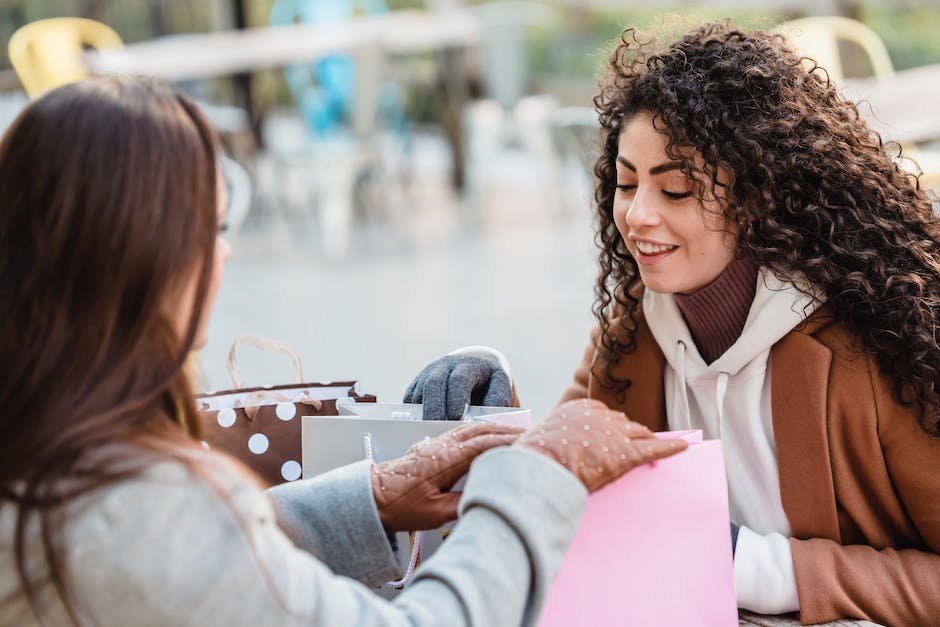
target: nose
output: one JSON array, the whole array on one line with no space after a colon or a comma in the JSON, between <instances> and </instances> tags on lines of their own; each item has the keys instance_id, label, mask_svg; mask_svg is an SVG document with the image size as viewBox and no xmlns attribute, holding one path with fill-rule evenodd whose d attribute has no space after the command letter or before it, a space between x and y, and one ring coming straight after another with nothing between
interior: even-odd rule
<instances>
[{"instance_id":1,"label":"nose","mask_svg":"<svg viewBox=\"0 0 940 627\"><path fill-rule=\"evenodd\" d=\"M628 226L634 230L643 227L656 227L660 222L660 215L653 202L647 196L641 189L637 189L633 199L628 208L625 216L625 220Z\"/></svg>"},{"instance_id":2,"label":"nose","mask_svg":"<svg viewBox=\"0 0 940 627\"><path fill-rule=\"evenodd\" d=\"M231 246L228 241L221 237L219 237L217 243L218 252L221 259L223 263L228 261L232 255L232 250Z\"/></svg>"}]
</instances>

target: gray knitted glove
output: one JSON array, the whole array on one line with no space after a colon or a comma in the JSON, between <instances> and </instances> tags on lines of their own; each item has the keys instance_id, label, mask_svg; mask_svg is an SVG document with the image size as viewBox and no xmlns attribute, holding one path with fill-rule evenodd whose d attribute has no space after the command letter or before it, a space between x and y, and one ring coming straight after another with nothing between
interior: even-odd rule
<instances>
[{"instance_id":1,"label":"gray knitted glove","mask_svg":"<svg viewBox=\"0 0 940 627\"><path fill-rule=\"evenodd\" d=\"M431 363L420 372L405 391L403 402L423 404L423 420L458 420L462 417L466 404L488 406L507 406L512 399L512 386L509 377L495 356L484 353L464 353L443 357Z\"/></svg>"}]
</instances>

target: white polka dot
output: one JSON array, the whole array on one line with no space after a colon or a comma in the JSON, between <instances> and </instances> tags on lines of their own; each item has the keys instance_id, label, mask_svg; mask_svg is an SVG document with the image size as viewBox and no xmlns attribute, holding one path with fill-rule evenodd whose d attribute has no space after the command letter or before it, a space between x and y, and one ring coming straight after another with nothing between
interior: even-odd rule
<instances>
[{"instance_id":1,"label":"white polka dot","mask_svg":"<svg viewBox=\"0 0 940 627\"><path fill-rule=\"evenodd\" d=\"M294 481L300 478L302 470L301 466L297 461L289 460L282 465L281 472L282 477L287 481Z\"/></svg>"},{"instance_id":2,"label":"white polka dot","mask_svg":"<svg viewBox=\"0 0 940 627\"><path fill-rule=\"evenodd\" d=\"M289 421L296 415L296 408L294 404L290 402L278 402L275 411L278 418L283 421Z\"/></svg>"},{"instance_id":3,"label":"white polka dot","mask_svg":"<svg viewBox=\"0 0 940 627\"><path fill-rule=\"evenodd\" d=\"M248 447L251 452L258 455L265 453L268 449L269 445L269 440L264 434L256 433L251 436L248 441Z\"/></svg>"},{"instance_id":4,"label":"white polka dot","mask_svg":"<svg viewBox=\"0 0 940 627\"><path fill-rule=\"evenodd\" d=\"M217 415L217 423L224 428L232 427L236 420L236 411L230 408L224 408L219 411Z\"/></svg>"}]
</instances>

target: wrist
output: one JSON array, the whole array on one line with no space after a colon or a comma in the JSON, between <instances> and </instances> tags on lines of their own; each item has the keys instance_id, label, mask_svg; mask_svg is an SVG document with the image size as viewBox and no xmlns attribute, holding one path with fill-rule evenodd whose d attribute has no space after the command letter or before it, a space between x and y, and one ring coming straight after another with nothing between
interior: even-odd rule
<instances>
[{"instance_id":1,"label":"wrist","mask_svg":"<svg viewBox=\"0 0 940 627\"><path fill-rule=\"evenodd\" d=\"M519 439L511 448L523 449L540 455L547 458L573 475L581 482L581 478L569 468L569 460L563 454L559 455L557 451L545 446L546 442L544 439L532 440L533 441Z\"/></svg>"},{"instance_id":2,"label":"wrist","mask_svg":"<svg viewBox=\"0 0 940 627\"><path fill-rule=\"evenodd\" d=\"M739 530L733 569L736 594L739 607L763 614L778 614L800 610L789 539L779 533L760 534L743 525Z\"/></svg>"},{"instance_id":3,"label":"wrist","mask_svg":"<svg viewBox=\"0 0 940 627\"><path fill-rule=\"evenodd\" d=\"M379 478L378 469L377 465L373 464L370 473L373 496L376 506L380 522L383 528L388 531L389 525L389 521L386 514L385 505L386 503L383 494L384 488Z\"/></svg>"}]
</instances>

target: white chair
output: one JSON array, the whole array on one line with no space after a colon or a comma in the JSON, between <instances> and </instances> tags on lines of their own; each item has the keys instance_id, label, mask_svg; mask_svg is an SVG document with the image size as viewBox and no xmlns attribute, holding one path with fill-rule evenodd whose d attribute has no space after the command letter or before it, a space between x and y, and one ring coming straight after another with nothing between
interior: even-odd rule
<instances>
[{"instance_id":1,"label":"white chair","mask_svg":"<svg viewBox=\"0 0 940 627\"><path fill-rule=\"evenodd\" d=\"M840 42L846 42L856 46L863 52L876 79L888 79L894 74L894 68L887 49L878 34L861 22L841 16L815 16L785 22L773 30L783 35L796 51L807 56L828 74L830 81L839 86L845 78L844 60L840 50ZM904 156L900 161L901 167L913 174L920 174L920 184L927 186L940 186L940 151L905 145ZM808 59L805 63L809 69L813 64Z\"/></svg>"},{"instance_id":2,"label":"white chair","mask_svg":"<svg viewBox=\"0 0 940 627\"><path fill-rule=\"evenodd\" d=\"M778 26L775 30L783 34L796 50L808 56L827 72L831 81L839 85L845 78L844 60L840 48L840 43L844 42L857 46L865 55L875 77L882 78L892 75L894 70L888 51L880 37L865 24L849 18L838 16L815 16L788 21Z\"/></svg>"}]
</instances>

